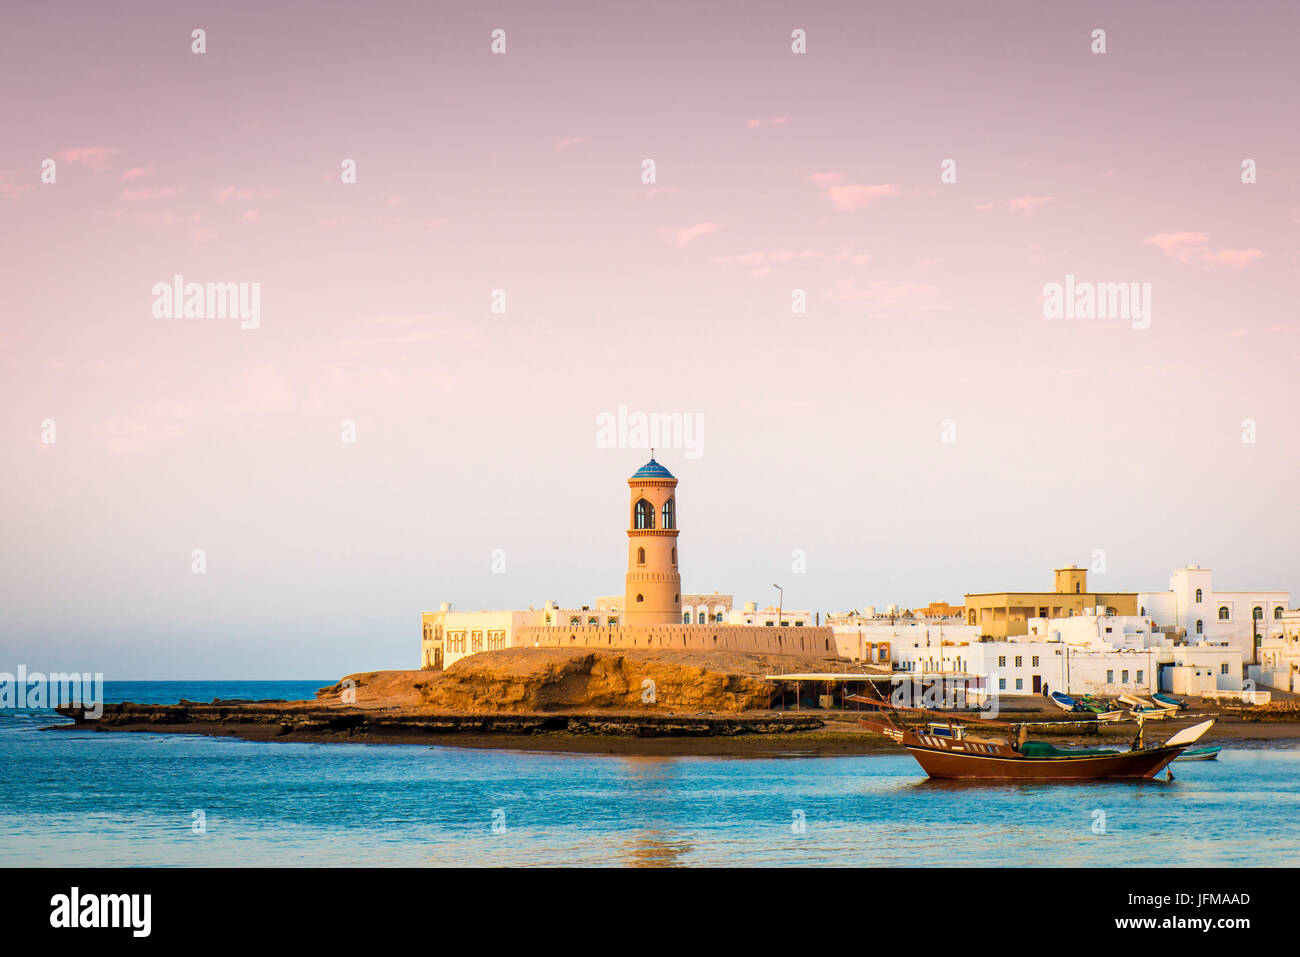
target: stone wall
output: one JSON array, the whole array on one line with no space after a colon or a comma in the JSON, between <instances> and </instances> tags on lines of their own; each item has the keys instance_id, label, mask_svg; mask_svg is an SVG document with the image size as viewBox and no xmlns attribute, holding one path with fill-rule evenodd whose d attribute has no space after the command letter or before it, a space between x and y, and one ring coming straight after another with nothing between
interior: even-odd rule
<instances>
[{"instance_id":1,"label":"stone wall","mask_svg":"<svg viewBox=\"0 0 1300 957\"><path fill-rule=\"evenodd\" d=\"M834 657L837 652L831 627L772 627L716 624L686 625L667 625L608 627L566 627L528 626L515 628L512 645L519 648L544 647L603 649L620 648L696 651L718 651Z\"/></svg>"}]
</instances>

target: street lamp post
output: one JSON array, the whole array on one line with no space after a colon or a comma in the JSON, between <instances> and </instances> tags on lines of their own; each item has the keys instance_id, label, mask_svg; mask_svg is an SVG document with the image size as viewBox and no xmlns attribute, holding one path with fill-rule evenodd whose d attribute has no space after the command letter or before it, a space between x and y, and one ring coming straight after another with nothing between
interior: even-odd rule
<instances>
[{"instance_id":1,"label":"street lamp post","mask_svg":"<svg viewBox=\"0 0 1300 957\"><path fill-rule=\"evenodd\" d=\"M774 583L772 587L777 589L779 593L778 616L776 624L778 628L781 627L781 619L783 607L783 591L782 587Z\"/></svg>"}]
</instances>

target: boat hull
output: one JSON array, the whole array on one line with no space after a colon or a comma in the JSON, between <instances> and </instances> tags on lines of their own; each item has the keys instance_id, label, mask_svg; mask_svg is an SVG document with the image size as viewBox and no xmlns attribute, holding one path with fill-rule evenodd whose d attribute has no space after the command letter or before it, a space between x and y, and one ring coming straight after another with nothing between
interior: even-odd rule
<instances>
[{"instance_id":1,"label":"boat hull","mask_svg":"<svg viewBox=\"0 0 1300 957\"><path fill-rule=\"evenodd\" d=\"M1188 761L1197 760L1216 760L1221 748L1219 747L1209 747L1207 748L1191 749L1179 756L1176 760Z\"/></svg>"},{"instance_id":2,"label":"boat hull","mask_svg":"<svg viewBox=\"0 0 1300 957\"><path fill-rule=\"evenodd\" d=\"M1101 756L1033 758L957 753L916 746L907 746L908 750L930 777L941 779L1000 780L1140 780L1153 778L1185 749L1181 747L1147 749Z\"/></svg>"}]
</instances>

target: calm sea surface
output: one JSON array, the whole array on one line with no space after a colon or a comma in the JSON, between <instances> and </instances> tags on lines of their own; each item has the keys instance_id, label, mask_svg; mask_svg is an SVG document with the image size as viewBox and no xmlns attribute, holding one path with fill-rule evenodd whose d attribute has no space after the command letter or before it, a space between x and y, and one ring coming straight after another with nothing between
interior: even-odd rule
<instances>
[{"instance_id":1,"label":"calm sea surface","mask_svg":"<svg viewBox=\"0 0 1300 957\"><path fill-rule=\"evenodd\" d=\"M1177 762L1173 784L971 786L928 783L909 755L783 759L623 758L405 746L255 743L193 736L39 731L62 720L51 713L0 711L0 865L294 865L1009 865L1300 865L1300 750L1291 747L1226 749L1216 762ZM108 683L106 700L169 701L309 696L330 681Z\"/></svg>"}]
</instances>

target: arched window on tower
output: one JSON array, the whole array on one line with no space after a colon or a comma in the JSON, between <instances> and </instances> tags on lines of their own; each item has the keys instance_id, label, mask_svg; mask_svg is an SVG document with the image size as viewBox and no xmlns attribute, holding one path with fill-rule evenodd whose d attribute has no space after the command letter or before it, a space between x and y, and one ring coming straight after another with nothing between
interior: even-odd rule
<instances>
[{"instance_id":1,"label":"arched window on tower","mask_svg":"<svg viewBox=\"0 0 1300 957\"><path fill-rule=\"evenodd\" d=\"M639 593L636 597L636 602L641 603L644 601L643 595Z\"/></svg>"},{"instance_id":2,"label":"arched window on tower","mask_svg":"<svg viewBox=\"0 0 1300 957\"><path fill-rule=\"evenodd\" d=\"M662 509L662 527L665 529L671 529L675 528L675 500L671 497L664 502Z\"/></svg>"},{"instance_id":3,"label":"arched window on tower","mask_svg":"<svg viewBox=\"0 0 1300 957\"><path fill-rule=\"evenodd\" d=\"M671 551L671 561L674 566L677 564L676 548L674 546Z\"/></svg>"},{"instance_id":4,"label":"arched window on tower","mask_svg":"<svg viewBox=\"0 0 1300 957\"><path fill-rule=\"evenodd\" d=\"M644 565L646 560L646 555L644 547L637 549L637 565Z\"/></svg>"},{"instance_id":5,"label":"arched window on tower","mask_svg":"<svg viewBox=\"0 0 1300 957\"><path fill-rule=\"evenodd\" d=\"M1195 602L1200 604L1203 600L1203 594L1202 589L1198 588L1195 593Z\"/></svg>"},{"instance_id":6,"label":"arched window on tower","mask_svg":"<svg viewBox=\"0 0 1300 957\"><path fill-rule=\"evenodd\" d=\"M652 529L656 526L654 525L655 511L653 505L644 499L639 499L635 506L635 529Z\"/></svg>"}]
</instances>

